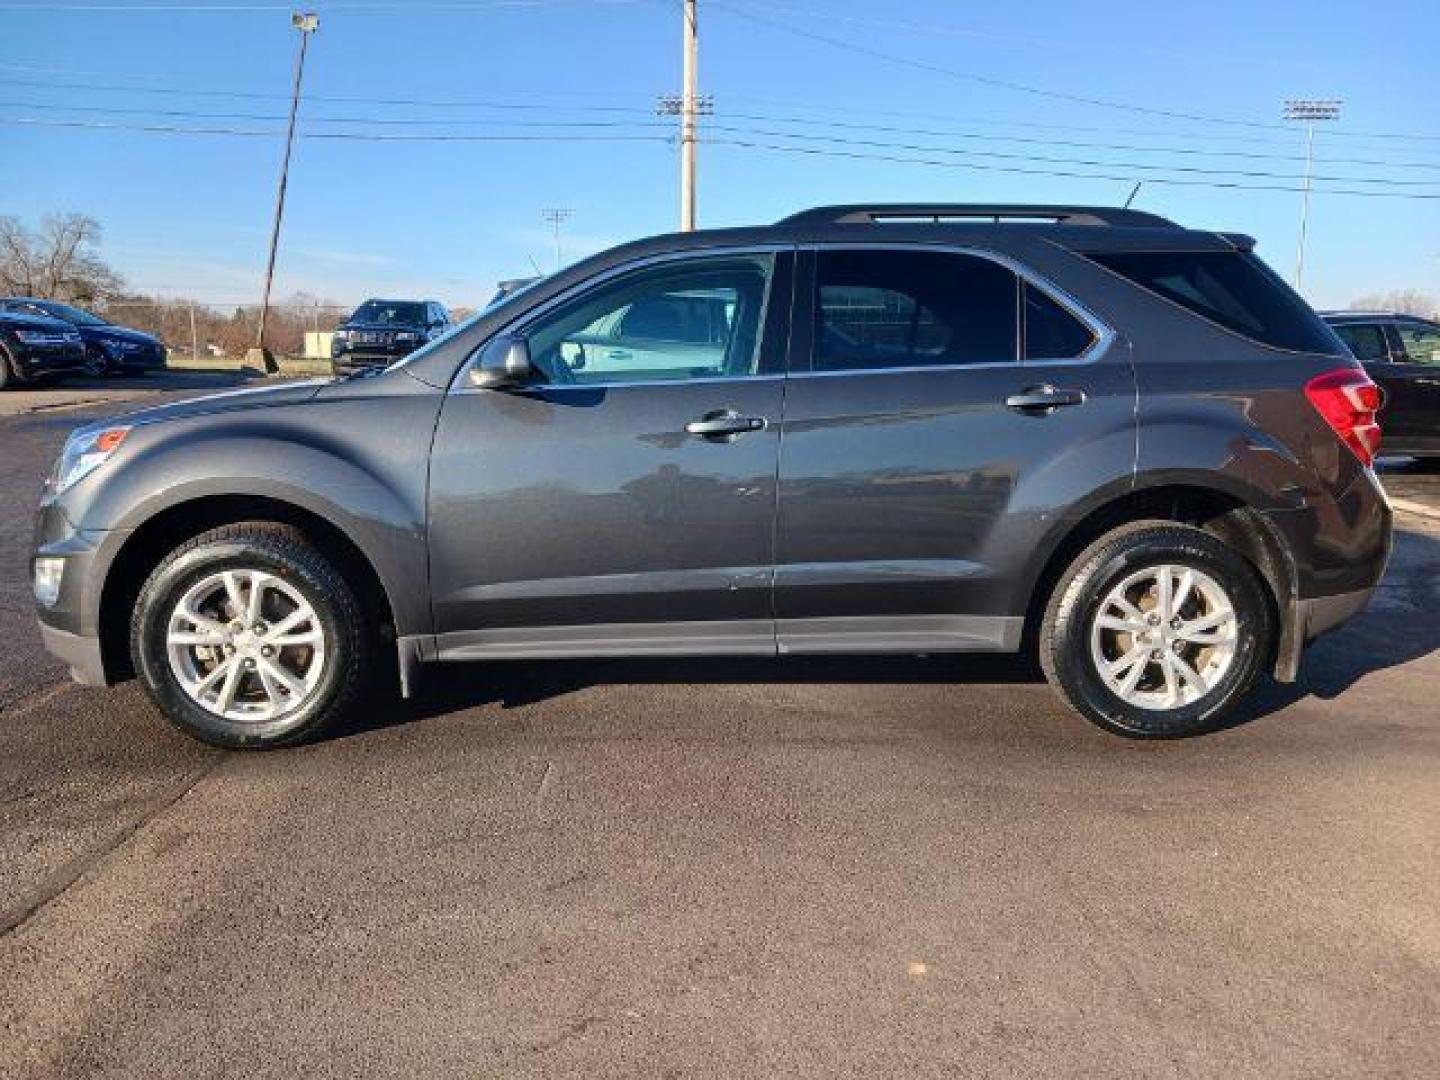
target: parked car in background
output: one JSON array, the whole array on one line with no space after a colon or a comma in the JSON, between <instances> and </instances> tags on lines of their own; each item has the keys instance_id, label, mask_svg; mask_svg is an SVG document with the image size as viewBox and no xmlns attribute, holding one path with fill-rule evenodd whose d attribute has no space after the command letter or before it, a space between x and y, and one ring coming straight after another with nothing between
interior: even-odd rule
<instances>
[{"instance_id":1,"label":"parked car in background","mask_svg":"<svg viewBox=\"0 0 1440 1080\"><path fill-rule=\"evenodd\" d=\"M22 297L0 299L0 310L55 319L68 323L78 331L84 344L89 374L130 373L166 367L167 351L162 341L149 333L116 325L88 311L57 301Z\"/></svg>"},{"instance_id":2,"label":"parked car in background","mask_svg":"<svg viewBox=\"0 0 1440 1080\"><path fill-rule=\"evenodd\" d=\"M1384 398L1380 414L1384 452L1431 459L1440 458L1440 323L1414 316L1388 312L1334 311L1322 315L1383 391Z\"/></svg>"},{"instance_id":3,"label":"parked car in background","mask_svg":"<svg viewBox=\"0 0 1440 1080\"><path fill-rule=\"evenodd\" d=\"M1335 335L1253 252L1253 241L1121 208L909 205L817 208L770 226L664 235L602 252L513 295L415 355L371 377L300 383L170 404L80 427L67 441L42 502L32 572L43 639L83 683L106 684L135 674L171 721L198 738L225 746L273 747L306 738L366 702L368 680L395 667L408 694L427 662L634 656L1034 651L1054 687L1082 714L1108 730L1135 737L1187 736L1223 724L1264 673L1293 682L1305 644L1361 610L1381 577L1391 545L1391 514L1373 470L1379 392ZM362 325L395 326L396 318L367 307Z\"/></svg>"},{"instance_id":4,"label":"parked car in background","mask_svg":"<svg viewBox=\"0 0 1440 1080\"><path fill-rule=\"evenodd\" d=\"M52 380L67 374L83 373L86 367L86 352L79 333L73 325L54 319L0 309L0 390Z\"/></svg>"},{"instance_id":5,"label":"parked car in background","mask_svg":"<svg viewBox=\"0 0 1440 1080\"><path fill-rule=\"evenodd\" d=\"M408 355L449 330L452 324L447 308L435 300L397 300L369 299L362 304L334 330L331 353L336 369L343 371L367 367L386 366Z\"/></svg>"}]
</instances>

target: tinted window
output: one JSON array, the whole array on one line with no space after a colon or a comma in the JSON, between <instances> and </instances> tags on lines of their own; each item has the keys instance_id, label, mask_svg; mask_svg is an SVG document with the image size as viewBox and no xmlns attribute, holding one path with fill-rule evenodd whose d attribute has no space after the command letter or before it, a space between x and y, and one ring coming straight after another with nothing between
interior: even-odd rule
<instances>
[{"instance_id":1,"label":"tinted window","mask_svg":"<svg viewBox=\"0 0 1440 1080\"><path fill-rule=\"evenodd\" d=\"M1032 285L1024 283L1024 355L1027 360L1076 358L1086 351L1094 341L1094 335L1086 325L1046 293Z\"/></svg>"},{"instance_id":2,"label":"tinted window","mask_svg":"<svg viewBox=\"0 0 1440 1080\"><path fill-rule=\"evenodd\" d=\"M818 292L815 364L817 371L1015 361L1017 353L1018 280L1010 270L985 258L947 253L912 251L821 252L817 269Z\"/></svg>"},{"instance_id":3,"label":"tinted window","mask_svg":"<svg viewBox=\"0 0 1440 1080\"><path fill-rule=\"evenodd\" d=\"M1395 326L1410 362L1420 364L1440 365L1440 327L1417 323L1401 323Z\"/></svg>"},{"instance_id":4,"label":"tinted window","mask_svg":"<svg viewBox=\"0 0 1440 1080\"><path fill-rule=\"evenodd\" d=\"M1225 328L1263 344L1290 350L1334 354L1339 351L1339 342L1314 312L1257 257L1243 252L1130 252L1093 254L1088 257L1140 286Z\"/></svg>"},{"instance_id":5,"label":"tinted window","mask_svg":"<svg viewBox=\"0 0 1440 1080\"><path fill-rule=\"evenodd\" d=\"M1388 348L1383 328L1376 324L1349 323L1334 325L1333 329L1358 360L1365 362L1384 362L1389 359Z\"/></svg>"},{"instance_id":6,"label":"tinted window","mask_svg":"<svg viewBox=\"0 0 1440 1080\"><path fill-rule=\"evenodd\" d=\"M424 304L420 302L396 302L371 300L364 303L356 310L352 318L355 322L408 325L424 325L426 321Z\"/></svg>"},{"instance_id":7,"label":"tinted window","mask_svg":"<svg viewBox=\"0 0 1440 1080\"><path fill-rule=\"evenodd\" d=\"M751 375L758 370L760 331L773 258L766 256L700 259L640 272L596 289L542 317L526 330L533 360L551 382L583 384Z\"/></svg>"}]
</instances>

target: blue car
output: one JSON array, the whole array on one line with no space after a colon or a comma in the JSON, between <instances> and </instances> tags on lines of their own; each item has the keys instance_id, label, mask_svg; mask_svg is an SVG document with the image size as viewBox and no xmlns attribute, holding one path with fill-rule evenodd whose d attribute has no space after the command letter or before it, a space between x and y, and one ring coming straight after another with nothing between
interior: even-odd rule
<instances>
[{"instance_id":1,"label":"blue car","mask_svg":"<svg viewBox=\"0 0 1440 1080\"><path fill-rule=\"evenodd\" d=\"M86 371L93 376L115 372L131 373L166 367L167 353L165 345L154 336L137 330L116 326L94 314L58 301L28 298L0 298L0 312L29 315L58 320L71 324L80 334L86 350Z\"/></svg>"}]
</instances>

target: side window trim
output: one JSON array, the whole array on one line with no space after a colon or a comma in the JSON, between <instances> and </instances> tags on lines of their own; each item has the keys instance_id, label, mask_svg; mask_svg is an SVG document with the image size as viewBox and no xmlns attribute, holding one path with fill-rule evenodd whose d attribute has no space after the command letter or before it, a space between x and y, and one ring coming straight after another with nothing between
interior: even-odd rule
<instances>
[{"instance_id":1,"label":"side window trim","mask_svg":"<svg viewBox=\"0 0 1440 1080\"><path fill-rule=\"evenodd\" d=\"M888 242L845 242L800 244L796 291L795 315L792 321L792 347L799 343L804 352L792 352L790 371L791 377L827 377L925 372L1037 367L1094 363L1102 359L1117 336L1115 331L1080 301L1024 263L1002 253L969 245L914 243ZM921 251L976 256L1012 270L1021 285L1039 289L1091 330L1093 339L1089 347L1076 357L1023 359L1023 319L1024 287L1016 288L1017 359L1011 361L861 368L840 371L816 370L813 325L818 315L818 281L816 265L819 254L826 251ZM802 341L802 327L811 340Z\"/></svg>"},{"instance_id":2,"label":"side window trim","mask_svg":"<svg viewBox=\"0 0 1440 1080\"><path fill-rule=\"evenodd\" d=\"M776 290L784 278L794 279L793 265L797 247L793 244L776 243L724 246L680 250L645 257L621 264L580 282L503 324L472 348L449 383L447 394L489 393L470 385L468 374L488 345L497 338L524 330L557 309L595 289L601 288L626 275L672 263L719 258L769 254L776 258L768 286L761 330L761 370L751 374L680 380L633 380L576 384L536 384L548 392L575 389L591 390L686 385L714 382L773 380L786 377L784 348L777 345L774 350L766 348L773 322L788 321L791 306ZM767 370L765 360L773 356L777 362L776 370ZM788 257L790 264L789 273L781 273ZM789 336L781 325L780 340Z\"/></svg>"}]
</instances>

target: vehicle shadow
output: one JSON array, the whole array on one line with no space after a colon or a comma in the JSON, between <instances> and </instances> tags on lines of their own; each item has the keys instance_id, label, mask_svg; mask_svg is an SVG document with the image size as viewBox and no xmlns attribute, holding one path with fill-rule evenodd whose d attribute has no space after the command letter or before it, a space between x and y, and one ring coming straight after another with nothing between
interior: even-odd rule
<instances>
[{"instance_id":1,"label":"vehicle shadow","mask_svg":"<svg viewBox=\"0 0 1440 1080\"><path fill-rule=\"evenodd\" d=\"M1037 664L1027 655L939 654L924 656L840 656L768 658L665 658L617 660L505 661L430 666L416 696L406 701L386 694L329 736L342 738L493 704L509 709L533 705L600 684L843 684L1024 684L1044 681ZM1387 573L1366 611L1342 628L1314 643L1307 652L1298 682L1288 685L1265 680L1225 726L1228 730L1264 718L1310 696L1328 700L1339 696L1361 678L1440 651L1440 537L1397 528L1394 552Z\"/></svg>"}]
</instances>

